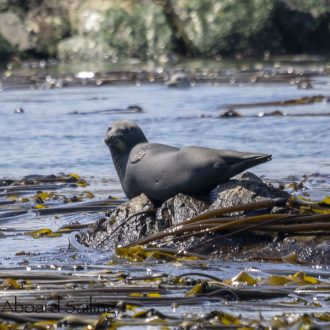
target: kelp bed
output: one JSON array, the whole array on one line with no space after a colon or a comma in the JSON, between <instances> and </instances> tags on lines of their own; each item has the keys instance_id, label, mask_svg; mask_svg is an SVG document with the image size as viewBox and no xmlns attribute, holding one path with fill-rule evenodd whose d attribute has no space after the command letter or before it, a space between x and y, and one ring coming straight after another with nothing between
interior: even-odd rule
<instances>
[{"instance_id":1,"label":"kelp bed","mask_svg":"<svg viewBox=\"0 0 330 330\"><path fill-rule=\"evenodd\" d=\"M230 279L221 279L204 271L198 272L183 272L178 277L162 272L147 272L142 275L132 275L126 270L118 270L114 266L63 267L61 271L37 270L26 271L19 269L1 271L1 312L2 328L48 329L58 328L112 329L130 326L134 328L150 325L157 326L162 329L174 328L189 329L262 329L270 326L274 329L282 328L307 329L330 325L329 300L330 285L328 275L317 272L313 275L300 272L289 275L250 276L247 272L242 272ZM273 315L282 310L286 312Z\"/></svg>"},{"instance_id":2,"label":"kelp bed","mask_svg":"<svg viewBox=\"0 0 330 330\"><path fill-rule=\"evenodd\" d=\"M28 251L17 251L16 255L22 255L25 259L24 266L2 268L0 275L0 329L47 329L60 328L113 329L122 327L141 328L148 326L164 329L170 328L193 329L256 329L273 328L310 329L330 327L330 274L326 265L300 265L294 254L274 261L278 263L237 263L234 275L232 265L191 253L180 253L176 251L146 247L133 244L129 247L116 248L116 255L108 253L103 261L94 265L79 257L76 251L69 255L69 262L57 264L50 259L42 262ZM32 176L19 180L2 180L0 190L0 218L2 239L11 234L16 238L25 237L46 245L90 224L124 201L111 197L97 201L92 191L88 191L88 182L75 174L54 176ZM325 197L320 204L298 199L290 201L299 204L301 215L292 215L292 217L313 219L309 225L317 224L322 216L322 226L329 226L329 200ZM217 210L215 214L188 220L187 226L202 221L209 227L219 226L221 212ZM226 219L222 225L242 230L242 226L252 224L243 219ZM51 217L64 222L56 229L42 227L42 220ZM41 227L30 229L23 223L31 220L31 214L39 220ZM10 223L17 221L22 224L22 229L11 228ZM275 225L266 223L264 217L259 223L267 227ZM283 214L281 226L293 224L283 224Z\"/></svg>"},{"instance_id":3,"label":"kelp bed","mask_svg":"<svg viewBox=\"0 0 330 330\"><path fill-rule=\"evenodd\" d=\"M98 196L98 201L90 190L87 182L75 174L58 174L60 175L40 176L31 175L20 180L1 179L0 194L0 210L1 264L5 266L16 265L26 265L30 263L39 263L57 260L61 262L72 261L76 256L67 252L67 238L69 233L84 228L93 223L108 211L114 208L123 201L117 198L113 198L102 192L102 185L98 185L94 188Z\"/></svg>"}]
</instances>

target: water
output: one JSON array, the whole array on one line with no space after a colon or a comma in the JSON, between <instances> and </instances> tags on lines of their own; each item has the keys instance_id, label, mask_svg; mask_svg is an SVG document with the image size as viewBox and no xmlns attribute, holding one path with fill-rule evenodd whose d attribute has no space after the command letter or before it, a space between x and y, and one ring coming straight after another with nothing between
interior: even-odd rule
<instances>
[{"instance_id":1,"label":"water","mask_svg":"<svg viewBox=\"0 0 330 330\"><path fill-rule=\"evenodd\" d=\"M269 153L273 155L273 161L254 168L253 172L271 181L281 181L291 177L299 179L303 174L312 175L309 182L312 196L321 197L330 193L330 147L330 116L240 118L228 119L219 118L220 113L227 104L250 103L284 100L322 94L330 97L330 79L326 77L314 77L314 89L302 90L288 83L270 84L245 84L197 85L189 89L170 89L160 83L137 86L125 86L73 87L57 89L34 89L4 90L0 94L0 177L17 178L30 174L77 173L86 178L91 184L87 189L93 191L97 199L110 195L124 197L107 148L103 142L107 127L113 121L121 119L134 120L141 126L149 141L180 146L194 145L236 150ZM67 248L67 236L54 239L44 238L38 240L25 236L7 236L0 239L0 259L2 267L13 266L27 261L32 268L42 264L101 264L109 260L111 254L71 252ZM77 219L73 216L36 217L33 212L1 223L2 227L7 226L15 230L38 229L47 227L56 230L64 224L77 220L83 223L92 222L102 215L84 215ZM309 271L310 267L253 263L225 263L214 260L206 268L208 273L228 278L243 270L249 271L253 267L266 274L280 272L294 273L298 270ZM256 114L260 111L268 112L279 110L291 113L330 113L329 103L323 102L303 106L239 109L240 114ZM244 309L246 315L256 316L255 311L262 308L263 313L271 315L281 313L283 307L254 306L252 311L250 305L234 304L224 308L230 312L240 313ZM113 109L124 109L130 105L140 105L145 112L126 114L117 111L112 114L87 114L94 111ZM198 265L166 265L168 273L175 274L198 269ZM209 311L218 306L195 306L191 311ZM144 265L125 268L133 273L145 272ZM21 250L36 253L33 257L15 256ZM25 110L25 114L15 114L14 110L20 106ZM162 271L162 266L149 266L154 271ZM76 194L77 190L68 189L67 193ZM75 111L87 113L74 115L70 114ZM328 308L327 304L319 310L324 311ZM328 272L326 267L319 270Z\"/></svg>"},{"instance_id":2,"label":"water","mask_svg":"<svg viewBox=\"0 0 330 330\"><path fill-rule=\"evenodd\" d=\"M88 176L107 177L117 181L108 150L102 141L107 127L113 120L128 119L137 121L150 141L180 146L195 145L219 148L269 153L273 154L273 161L254 169L255 173L271 179L294 175L310 174L316 172L328 174L330 162L329 137L330 117L275 117L230 119L226 120L217 118L220 112L219 108L231 103L249 103L290 99L303 96L323 94L329 96L330 90L325 89L299 90L294 86L281 84L273 85L257 85L250 84L242 86L226 85L216 86L202 85L186 90L169 89L161 85L149 85L138 87L87 87L45 90L33 90L3 91L0 95L0 177L17 177L33 173L75 172ZM133 103L143 107L145 113L123 114L67 115L74 111L86 112L116 108L125 108ZM299 107L288 107L284 110L290 113L317 112L329 112L330 108L328 103L318 103ZM279 109L275 107L266 109L246 109L239 112L256 114L260 111L271 111ZM13 114L16 107L23 107L26 114ZM202 114L213 118L200 118Z\"/></svg>"},{"instance_id":3,"label":"water","mask_svg":"<svg viewBox=\"0 0 330 330\"><path fill-rule=\"evenodd\" d=\"M119 197L123 196L108 150L103 141L107 126L113 121L121 119L135 120L142 128L149 141L179 146L194 145L237 150L269 153L273 155L273 161L254 168L253 172L271 180L283 179L289 176L318 173L329 183L330 151L329 147L330 129L330 117L274 117L221 119L217 117L226 105L238 103L250 103L283 100L321 94L330 96L330 79L320 78L315 83L316 88L311 90L300 90L288 84L252 84L230 85L198 85L189 89L170 89L163 85L122 86L80 87L44 90L6 90L0 93L0 177L11 177L18 178L28 174L76 173L88 178L94 185L94 190L99 198L111 193ZM290 113L304 113L308 112L327 113L330 109L329 103L322 102L309 105L288 107L280 110ZM94 111L114 109L122 109L136 104L143 108L143 113L122 114L118 111L112 114L71 115L75 111L87 114ZM247 109L238 110L243 114L256 114L260 111L274 111L280 107L269 108ZM314 185L324 185L319 197L328 191L328 185L319 181ZM25 114L15 114L13 110L20 106L25 110ZM30 226L40 226L33 216L29 221ZM7 255L9 246L3 239L1 243L7 246L0 252ZM52 222L50 226L54 228L59 224Z\"/></svg>"}]
</instances>

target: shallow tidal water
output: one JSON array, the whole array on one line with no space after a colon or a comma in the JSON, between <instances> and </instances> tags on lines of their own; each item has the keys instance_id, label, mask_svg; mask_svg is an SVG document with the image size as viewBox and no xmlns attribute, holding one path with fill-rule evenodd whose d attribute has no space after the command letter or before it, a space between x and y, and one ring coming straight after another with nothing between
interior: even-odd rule
<instances>
[{"instance_id":1,"label":"shallow tidal water","mask_svg":"<svg viewBox=\"0 0 330 330\"><path fill-rule=\"evenodd\" d=\"M216 86L209 84L198 84L188 89L171 89L161 84L143 84L139 86L104 86L94 87L86 86L55 89L35 89L1 90L0 98L0 178L17 178L33 174L77 173L91 183L87 188L68 189L69 193L87 190L92 191L97 199L105 198L110 195L122 198L124 197L107 148L102 141L108 125L114 120L127 119L136 121L142 128L149 141L180 146L194 145L225 149L269 153L273 155L272 161L252 169L254 173L272 182L298 180L305 174L310 176L308 192L312 198L320 198L330 193L330 116L264 117L243 117L247 115L257 115L261 110L265 113L280 110L290 114L315 113L330 113L330 103L324 102L305 105L285 107L249 108L239 110L243 118L219 118L219 114L230 104L282 101L307 96L323 95L330 98L330 79L326 77L314 77L314 89L300 89L287 83L267 84L223 84ZM28 261L28 267L35 268L41 265L84 264L103 264L112 256L104 253L80 253L69 251L67 237L34 239L30 237L9 235L0 238L0 261L2 267L13 267ZM221 262L213 259L208 265L207 272L227 279L242 270L263 273L293 273L297 271L309 271L329 279L327 266L318 267L265 263ZM1 228L9 227L16 230L47 228L55 230L64 224L74 221L89 223L99 218L101 214L87 214L82 216L38 217L32 212L0 223ZM279 305L278 309L261 305L251 309L246 303L246 307L229 306L228 311L239 313L244 307L246 315L254 315L255 308L271 316L284 308ZM166 264L166 271L174 275L187 270L206 269L197 264ZM131 105L138 105L143 108L143 113L124 113L120 110L109 113L88 114L94 111L114 109L125 109ZM146 266L135 265L125 268L130 272L145 273ZM22 250L34 253L30 258L15 255ZM162 271L163 265L147 265L151 271ZM15 115L14 110L20 106L26 113ZM329 306L325 304L319 311L326 311ZM202 308L208 311L212 307L206 305ZM200 306L196 306L196 312L201 312Z\"/></svg>"}]
</instances>

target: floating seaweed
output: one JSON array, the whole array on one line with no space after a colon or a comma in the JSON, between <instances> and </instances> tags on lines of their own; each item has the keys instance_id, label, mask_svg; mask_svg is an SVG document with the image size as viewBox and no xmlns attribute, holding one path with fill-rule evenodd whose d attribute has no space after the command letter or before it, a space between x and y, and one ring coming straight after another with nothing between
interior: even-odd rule
<instances>
[{"instance_id":1,"label":"floating seaweed","mask_svg":"<svg viewBox=\"0 0 330 330\"><path fill-rule=\"evenodd\" d=\"M260 107L273 107L278 106L282 107L297 106L312 104L314 103L327 102L329 101L328 97L321 95L317 95L315 96L308 96L295 99L280 101L260 102L256 103L234 104L226 105L226 108L230 110L239 109L257 108Z\"/></svg>"},{"instance_id":2,"label":"floating seaweed","mask_svg":"<svg viewBox=\"0 0 330 330\"><path fill-rule=\"evenodd\" d=\"M159 241L160 240L169 237L173 240L185 238L192 236L204 235L207 233L230 231L226 236L231 235L231 231L235 234L243 232L247 230L270 231L288 233L298 233L319 232L323 235L330 234L330 214L329 195L319 202L308 202L308 208L305 206L299 209L301 214L265 214L247 217L239 217L239 218L224 216L223 215L233 212L251 210L270 206L283 205L284 200L277 200L265 201L213 210L182 222L179 225L173 226L162 231L141 239L128 245L128 246L141 245ZM291 206L295 205L297 199L291 198ZM319 213L312 215L305 215L309 213Z\"/></svg>"},{"instance_id":3,"label":"floating seaweed","mask_svg":"<svg viewBox=\"0 0 330 330\"><path fill-rule=\"evenodd\" d=\"M246 114L243 116L238 112L234 110L231 109L220 113L219 118L253 118L274 117L322 117L326 117L330 116L330 113L321 113L323 112L317 113L288 113L278 110L270 112L265 112L261 111L257 114Z\"/></svg>"},{"instance_id":4,"label":"floating seaweed","mask_svg":"<svg viewBox=\"0 0 330 330\"><path fill-rule=\"evenodd\" d=\"M154 326L172 328L243 328L247 329L277 327L313 328L321 324L326 327L330 326L329 306L330 283L327 270L323 268L311 268L300 262L298 255L293 252L280 258L274 257L267 261L287 263L292 268L250 269L245 267L238 273L229 275L223 266L221 272L214 273L214 266L207 256L179 249L151 245L155 239L186 239L205 231L219 232L222 236L255 231L276 232L280 231L294 235L324 234L329 221L330 196L317 201L295 196L288 199L276 199L216 209L188 219L178 226L173 226L170 231L163 231L140 242L144 246L133 244L127 247L117 247L114 254L107 254L104 262L97 265L80 263L79 259L72 263L34 265L25 267L2 268L0 272L0 328L35 328L42 329L71 328L92 329ZM50 215L61 218L80 219L85 217L88 222L71 222L60 225L56 230L40 225L39 230L10 228L0 228L3 235L21 235L43 243L45 239L55 240L68 235L75 235L77 230L85 228L93 223L87 215L93 215L95 219L111 217L111 210L124 201L112 198L97 200L93 193L78 185L70 186L81 178L64 176L54 177L37 177L8 181L1 187L4 194L1 198L0 215L9 223L21 216L32 215L41 220ZM280 206L295 210L292 214L252 214L238 217L232 214L244 210L254 211L271 209ZM39 256L29 251L22 250L15 253L19 257L32 260ZM260 311L251 313L251 306ZM16 187L11 192L4 187ZM55 184L61 188L53 190ZM34 208L42 204L45 208ZM201 313L201 305L206 312ZM24 189L32 186L36 189ZM82 253L76 251L71 255ZM257 260L258 256L250 255Z\"/></svg>"},{"instance_id":5,"label":"floating seaweed","mask_svg":"<svg viewBox=\"0 0 330 330\"><path fill-rule=\"evenodd\" d=\"M104 114L119 114L123 115L124 114L141 113L144 111L143 110L140 106L136 105L131 105L124 109L117 108L119 109L113 109L99 110L86 112L82 112L78 111L70 112L69 115L85 115Z\"/></svg>"},{"instance_id":6,"label":"floating seaweed","mask_svg":"<svg viewBox=\"0 0 330 330\"><path fill-rule=\"evenodd\" d=\"M3 237L8 237L13 236L17 237L22 236L30 237L34 239L43 238L57 238L83 228L89 227L92 223L79 223L93 214L97 216L116 207L122 201L114 198L100 199L96 200L94 195L91 191L87 190L88 182L75 173L70 174L48 175L44 176L40 175L29 175L20 180L13 180L11 179L1 180L0 193L0 224L5 225L22 221L23 228L15 227L7 227L0 228L0 232ZM56 229L47 227L41 222L38 228L31 229L26 223L32 219L53 216L57 217L61 216L65 218L76 214L77 221L65 223ZM25 256L32 256L31 252L26 252Z\"/></svg>"},{"instance_id":7,"label":"floating seaweed","mask_svg":"<svg viewBox=\"0 0 330 330\"><path fill-rule=\"evenodd\" d=\"M55 327L100 329L100 324L113 328L153 325L172 327L181 327L197 323L200 328L216 327L225 328L265 328L279 324L299 326L304 323L312 326L321 321L325 326L330 324L329 313L324 312L328 305L326 298L329 294L330 288L329 280L320 279L302 272L282 276L270 275L263 277L255 277L243 271L231 278L221 279L206 273L182 273L176 276L165 273L137 277L121 272L117 272L105 266L98 268L91 266L84 270L75 271L67 265L65 270L59 271L8 269L0 271L0 318L2 327L28 326L34 328L51 329ZM228 308L239 306L244 309L246 302L253 303L257 306L268 305L261 318L228 312ZM202 314L194 311L194 307L206 302L212 303L211 310ZM286 306L287 314L276 313L282 306ZM303 304L305 313L296 313L296 309ZM320 298L316 301L312 295L317 293ZM289 315L290 310L294 313Z\"/></svg>"}]
</instances>

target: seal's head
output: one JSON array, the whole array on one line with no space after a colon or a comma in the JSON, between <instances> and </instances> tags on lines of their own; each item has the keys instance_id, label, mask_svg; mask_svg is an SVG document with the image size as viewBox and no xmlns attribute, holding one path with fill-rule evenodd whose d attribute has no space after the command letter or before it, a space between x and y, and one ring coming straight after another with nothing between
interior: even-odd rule
<instances>
[{"instance_id":1,"label":"seal's head","mask_svg":"<svg viewBox=\"0 0 330 330\"><path fill-rule=\"evenodd\" d=\"M140 143L148 142L144 134L140 128L135 122L124 120L120 121L112 122L112 125L108 128L107 133L104 139L104 141L109 148L111 152L120 153L126 153L130 151L133 147Z\"/></svg>"},{"instance_id":2,"label":"seal's head","mask_svg":"<svg viewBox=\"0 0 330 330\"><path fill-rule=\"evenodd\" d=\"M192 84L188 76L183 72L178 72L173 74L172 74L166 84L168 85L166 86L173 88L173 87L178 88L189 88L193 85Z\"/></svg>"}]
</instances>

